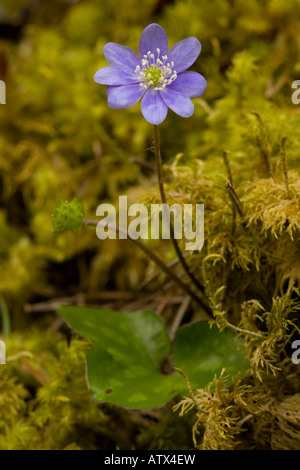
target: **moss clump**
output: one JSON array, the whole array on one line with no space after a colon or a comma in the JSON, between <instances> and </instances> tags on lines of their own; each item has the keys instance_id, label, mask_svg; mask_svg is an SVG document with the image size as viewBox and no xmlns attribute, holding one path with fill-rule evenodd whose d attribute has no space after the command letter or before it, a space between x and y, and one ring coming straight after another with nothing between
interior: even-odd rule
<instances>
[{"instance_id":1,"label":"moss clump","mask_svg":"<svg viewBox=\"0 0 300 470\"><path fill-rule=\"evenodd\" d=\"M299 372L291 360L291 342L299 338L300 240L299 108L291 103L291 82L300 78L300 5L298 0L210 0L178 0L159 6L155 0L126 0L121 10L118 2L89 0L64 6L57 0L42 4L28 19L16 41L0 40L0 78L6 82L7 104L0 107L1 134L0 139L0 290L10 313L13 333L6 337L8 364L0 367L0 449L143 449L299 449ZM117 201L120 194L128 194L129 203L160 201L152 172L152 129L141 117L139 104L127 110L109 110L104 89L92 82L95 71L106 64L102 54L104 44L111 41L136 48L143 26L156 21L168 32L170 46L186 37L195 36L202 42L202 53L192 69L204 75L209 85L203 97L194 99L195 115L187 121L170 112L160 132L168 203L203 203L205 207L205 246L185 259L202 286L201 299L217 313L220 328L230 325L241 337L243 350L252 365L248 375L226 387L226 370L207 390L201 390L178 404L184 419L172 412L172 405L150 412L129 411L97 404L91 399L85 380L85 356L90 346L79 337L72 337L55 313L58 306L64 303L98 305L121 310L154 309L161 314L172 334L178 318L187 321L205 317L205 311L188 302L181 291L169 282L146 257L125 241L107 240L99 242L94 231L85 227L73 234L66 230L53 234L51 217L60 197L63 201L55 215L55 228L77 230L83 221L82 200L87 217L94 217L98 204ZM174 253L168 241L151 241L152 248L181 276L185 274L173 263ZM26 2L4 1L6 19ZM135 164L145 159L147 166Z\"/></svg>"},{"instance_id":2,"label":"moss clump","mask_svg":"<svg viewBox=\"0 0 300 470\"><path fill-rule=\"evenodd\" d=\"M83 225L83 221L84 213L83 204L79 203L77 198L74 198L71 202L60 200L59 205L54 211L54 218L53 225L54 231L62 231L68 229L75 232Z\"/></svg>"}]
</instances>

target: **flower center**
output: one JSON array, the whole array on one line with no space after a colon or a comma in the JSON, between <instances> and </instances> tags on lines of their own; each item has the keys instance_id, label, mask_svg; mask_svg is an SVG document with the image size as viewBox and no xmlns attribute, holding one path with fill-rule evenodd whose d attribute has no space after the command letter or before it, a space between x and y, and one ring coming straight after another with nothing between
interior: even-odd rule
<instances>
[{"instance_id":1,"label":"flower center","mask_svg":"<svg viewBox=\"0 0 300 470\"><path fill-rule=\"evenodd\" d=\"M162 56L162 61L160 58L160 49L158 48L156 49L157 57L155 61L155 55L150 51L143 56L142 63L142 68L138 65L135 70L136 75L137 75L140 82L140 86L147 89L150 87L156 90L162 90L168 85L174 81L177 77L177 73L174 69L174 62L169 63L167 55Z\"/></svg>"}]
</instances>

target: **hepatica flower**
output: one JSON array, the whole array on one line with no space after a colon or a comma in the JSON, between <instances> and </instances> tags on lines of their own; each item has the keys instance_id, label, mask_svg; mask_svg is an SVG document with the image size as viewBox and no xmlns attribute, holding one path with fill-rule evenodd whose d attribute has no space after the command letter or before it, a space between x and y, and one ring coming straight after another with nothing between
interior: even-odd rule
<instances>
[{"instance_id":1,"label":"hepatica flower","mask_svg":"<svg viewBox=\"0 0 300 470\"><path fill-rule=\"evenodd\" d=\"M198 73L185 70L191 66L199 56L201 49L200 42L192 36L177 43L168 52L168 39L162 27L157 24L151 24L143 31L139 45L140 58L131 48L114 43L107 43L104 48L104 54L110 66L104 67L98 70L95 75L95 82L107 85L108 104L111 108L120 109L134 106L142 97L141 106L142 114L149 123L157 125L165 120L169 108L182 117L190 117L194 111L194 107L190 98L202 95L206 88L206 79Z\"/></svg>"}]
</instances>

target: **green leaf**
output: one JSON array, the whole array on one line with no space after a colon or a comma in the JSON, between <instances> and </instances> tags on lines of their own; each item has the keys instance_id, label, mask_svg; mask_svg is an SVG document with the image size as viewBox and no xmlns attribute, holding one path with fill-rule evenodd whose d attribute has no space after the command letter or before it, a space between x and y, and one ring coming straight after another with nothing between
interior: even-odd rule
<instances>
[{"instance_id":1,"label":"green leaf","mask_svg":"<svg viewBox=\"0 0 300 470\"><path fill-rule=\"evenodd\" d=\"M154 312L146 311L127 313L84 307L63 306L59 309L61 314L73 328L91 340L94 346L87 356L87 373L89 385L96 399L125 407L143 409L159 407L178 395L186 394L186 383L182 376L176 372L167 376L160 371L161 362L167 358L170 352L170 342L163 321ZM180 328L177 332L175 340L173 358L176 366L183 370L188 376L194 389L206 386L223 367L228 366L227 372L234 373L245 368L243 357L237 348L238 344L234 334L230 331L219 333L217 326L210 329L207 322L197 322Z\"/></svg>"},{"instance_id":2,"label":"green leaf","mask_svg":"<svg viewBox=\"0 0 300 470\"><path fill-rule=\"evenodd\" d=\"M92 341L94 345L103 348L116 357L120 356L122 359L131 358L142 362L149 361L153 364L158 363L167 356L170 348L170 341L161 318L151 311L144 311L132 313L125 313L104 309L84 307L64 306L59 308L62 315L73 328ZM129 357L125 356L129 353Z\"/></svg>"},{"instance_id":3,"label":"green leaf","mask_svg":"<svg viewBox=\"0 0 300 470\"><path fill-rule=\"evenodd\" d=\"M116 357L104 350L99 348L89 352L87 357L88 377L89 384L95 398L100 401L104 401L125 407L143 409L156 408L168 402L184 388L184 384L180 375L163 375L158 369L158 363L155 368L149 361L148 363L137 360L133 360L129 354L127 358Z\"/></svg>"},{"instance_id":4,"label":"green leaf","mask_svg":"<svg viewBox=\"0 0 300 470\"><path fill-rule=\"evenodd\" d=\"M183 326L177 330L173 350L173 360L177 367L186 373L190 381L192 389L203 388L213 379L215 375L219 375L223 368L226 367L226 373L233 375L240 371L246 370L249 366L244 357L239 350L240 341L232 331L228 329L220 332L216 325L210 326L207 321L200 321Z\"/></svg>"},{"instance_id":5,"label":"green leaf","mask_svg":"<svg viewBox=\"0 0 300 470\"><path fill-rule=\"evenodd\" d=\"M65 306L60 308L60 312L70 325L92 341L96 348L88 353L87 359L88 381L94 396L101 401L105 401L126 407L135 408L155 408L171 400L178 392L178 383L182 385L182 379L177 374L172 376L163 375L159 370L160 362L168 355L170 348L170 341L162 321L154 312L148 311L129 313L123 313L110 310Z\"/></svg>"},{"instance_id":6,"label":"green leaf","mask_svg":"<svg viewBox=\"0 0 300 470\"><path fill-rule=\"evenodd\" d=\"M54 211L53 217L54 217L53 223L53 227L54 231L62 231L68 229L75 232L83 225L83 221L84 213L83 204L79 203L78 199L74 198L71 202L59 200L59 205Z\"/></svg>"}]
</instances>

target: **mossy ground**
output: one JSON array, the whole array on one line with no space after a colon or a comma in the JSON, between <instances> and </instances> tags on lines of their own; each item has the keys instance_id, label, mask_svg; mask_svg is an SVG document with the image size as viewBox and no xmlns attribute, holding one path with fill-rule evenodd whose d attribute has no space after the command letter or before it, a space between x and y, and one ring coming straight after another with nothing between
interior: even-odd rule
<instances>
[{"instance_id":1,"label":"mossy ground","mask_svg":"<svg viewBox=\"0 0 300 470\"><path fill-rule=\"evenodd\" d=\"M20 37L0 40L0 78L7 83L6 105L0 107L1 132L0 137L0 290L9 312L13 331L7 338L7 366L0 366L0 449L300 449L300 368L291 362L291 343L299 338L300 238L300 107L291 103L292 82L300 78L300 6L298 0L217 0L136 1L87 0L73 4L56 0L42 3L27 18ZM115 240L98 241L94 229L86 227L76 232L52 233L53 213L60 199L71 201L75 196L82 203L87 217L94 217L97 206L103 202L117 203L119 195L127 194L130 202L159 202L155 176L150 169L135 163L139 159L154 164L152 129L141 117L139 104L127 110L108 109L105 89L92 81L95 71L106 64L102 51L106 42L114 41L136 49L142 29L153 21L163 25L171 45L188 36L196 36L202 44L202 52L193 69L206 77L208 86L204 96L194 99L195 113L191 119L182 119L171 112L161 127L162 150L169 202L205 204L205 244L203 250L190 256L188 262L207 292L204 299L219 315L219 326L229 323L242 330L243 349L251 364L249 375L235 379L234 386L226 387L226 372L215 380L215 391L203 390L179 403L174 402L158 410L141 412L100 405L92 399L85 381L85 355L90 346L85 341L71 334L57 314L57 307L63 303L95 305L131 310L143 307L152 308L164 318L171 332L183 310L185 322L204 317L204 313L162 275L157 276L146 286L144 281L157 272L156 266L128 242ZM167 263L174 258L172 246L166 241L148 243ZM7 22L27 2L2 0ZM230 181L234 193L225 186Z\"/></svg>"}]
</instances>

